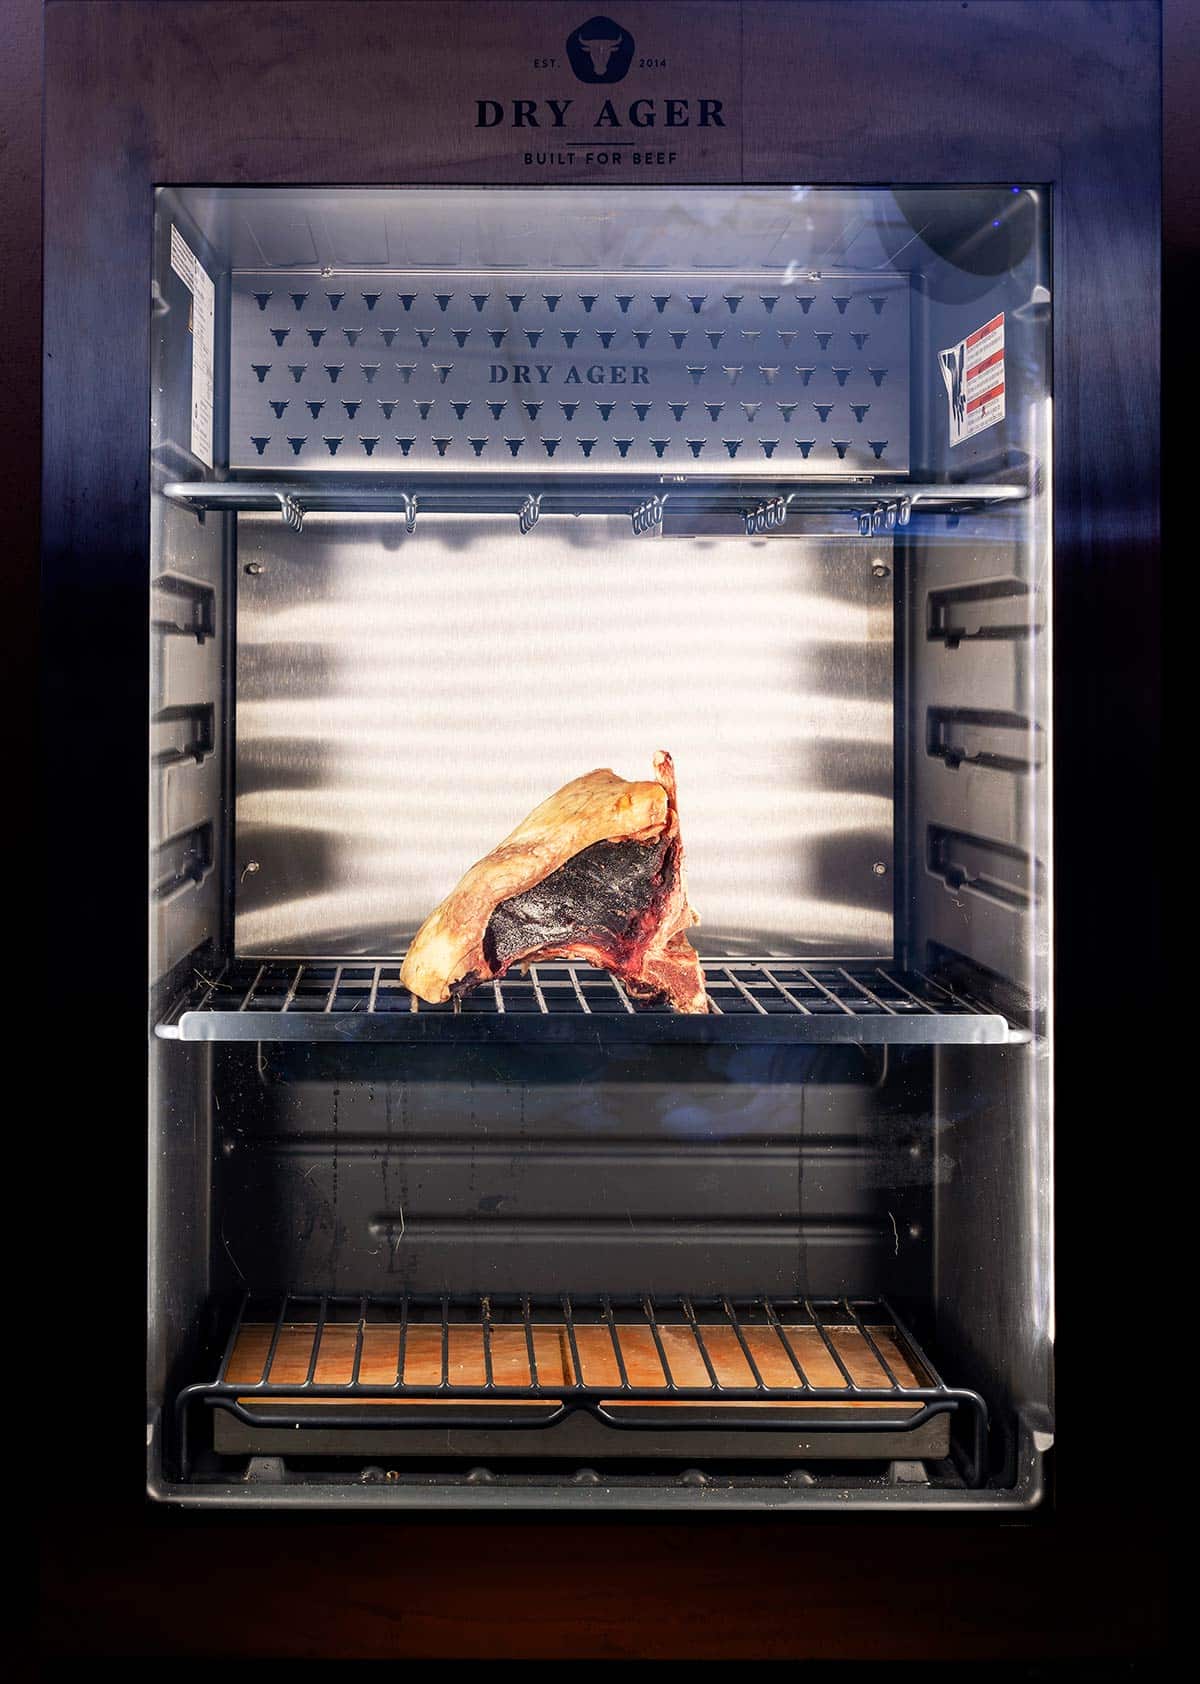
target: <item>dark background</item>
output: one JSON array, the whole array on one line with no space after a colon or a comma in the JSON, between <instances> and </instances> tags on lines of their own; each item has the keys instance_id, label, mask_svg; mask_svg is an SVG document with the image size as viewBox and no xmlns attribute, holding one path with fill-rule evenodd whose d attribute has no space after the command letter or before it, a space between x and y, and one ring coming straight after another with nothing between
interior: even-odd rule
<instances>
[{"instance_id":1,"label":"dark background","mask_svg":"<svg viewBox=\"0 0 1200 1684\"><path fill-rule=\"evenodd\" d=\"M136 1066L144 1057L141 930L95 955L63 952L72 896L103 896L105 859L144 848L144 810L79 814L78 833L28 846L27 798L39 780L69 777L73 757L104 755L78 713L67 736L51 650L43 735L34 728L40 312L41 0L0 0L0 309L5 667L11 693L10 931L27 905L46 973L8 1018L9 1126L28 1145L30 1166L8 1199L34 1222L15 1277L24 1311L41 1319L52 1378L35 1380L6 1364L23 1408L7 1452L29 1475L42 1564L42 1653L74 1668L83 1657L856 1658L1087 1662L1085 1676L1155 1669L1163 1638L1167 1509L1186 1496L1194 1457L1179 1396L1137 1387L1109 1360L1104 1384L1088 1373L1097 1352L1127 1349L1135 1322L1186 1309L1158 1249L1186 1112L1167 1084L1187 1057L1187 1024L1163 1030L1157 886L1178 864L1158 846L1159 625L1156 570L1129 559L1132 591L1104 603L1080 662L1111 661L1115 678L1087 741L1072 744L1071 801L1057 811L1059 950L1089 945L1098 921L1113 934L1113 975L1060 1016L1059 1105L1076 1146L1058 1168L1059 1437L1052 1502L1028 1519L773 1517L552 1519L210 1515L148 1509L141 1497L142 1446L129 1427L141 1414L145 1188L121 1174L145 1137ZM1166 0L1167 347L1189 342L1182 315L1195 296L1198 7L1190 0ZM89 999L135 1025L131 1047L115 1034L109 1063L73 1063L70 1002ZM1166 428L1163 484L1187 486L1194 427ZM1136 817L1141 846L1117 857L1107 816L1114 802ZM72 1332L92 1363L103 1348L104 1373L81 1372ZM1180 356L1166 358L1166 393L1181 387Z\"/></svg>"}]
</instances>

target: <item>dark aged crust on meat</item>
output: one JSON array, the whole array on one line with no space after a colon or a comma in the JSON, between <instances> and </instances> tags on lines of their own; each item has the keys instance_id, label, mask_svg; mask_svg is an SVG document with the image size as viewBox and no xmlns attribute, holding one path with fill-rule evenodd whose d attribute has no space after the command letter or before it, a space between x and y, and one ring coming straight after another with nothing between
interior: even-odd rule
<instances>
[{"instance_id":1,"label":"dark aged crust on meat","mask_svg":"<svg viewBox=\"0 0 1200 1684\"><path fill-rule=\"evenodd\" d=\"M400 980L421 998L434 1003L465 994L481 982L504 974L514 965L573 959L612 971L635 999L664 1002L680 1012L701 1013L709 1010L698 960L685 932L698 918L688 903L671 758L661 752L655 756L656 781L630 784L607 770L590 773L559 790L470 872L425 922L406 956Z\"/></svg>"},{"instance_id":2,"label":"dark aged crust on meat","mask_svg":"<svg viewBox=\"0 0 1200 1684\"><path fill-rule=\"evenodd\" d=\"M675 843L602 842L584 850L532 889L501 903L492 915L484 937L484 957L497 972L539 950L585 942L612 953L615 968L634 954L649 929L653 928L673 881L679 850Z\"/></svg>"}]
</instances>

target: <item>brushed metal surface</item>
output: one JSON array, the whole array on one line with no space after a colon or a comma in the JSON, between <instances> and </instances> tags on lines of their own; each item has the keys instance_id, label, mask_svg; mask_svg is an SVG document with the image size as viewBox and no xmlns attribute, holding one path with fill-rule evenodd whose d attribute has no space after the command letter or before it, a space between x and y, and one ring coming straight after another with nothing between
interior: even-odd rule
<instances>
[{"instance_id":1,"label":"brushed metal surface","mask_svg":"<svg viewBox=\"0 0 1200 1684\"><path fill-rule=\"evenodd\" d=\"M692 898L703 919L703 951L883 956L892 948L893 579L871 572L880 540L633 537L625 519L546 517L525 537L512 519L447 516L406 536L401 518L312 515L298 535L271 517L239 516L236 829L237 947L240 952L355 954L396 951L464 872L556 787L596 765L643 778L658 746L675 755Z\"/></svg>"},{"instance_id":2,"label":"brushed metal surface","mask_svg":"<svg viewBox=\"0 0 1200 1684\"><path fill-rule=\"evenodd\" d=\"M871 272L802 275L786 260L767 270L613 270L611 257L624 246L619 225L595 268L571 271L559 263L544 270L255 270L234 277L232 308L230 460L233 469L320 469L553 474L588 466L612 473L830 477L905 473L908 468L909 277ZM420 215L431 195L395 191L395 216L412 206L409 234L421 245ZM554 218L554 207L539 196L508 193L513 216ZM449 204L470 224L471 195L440 195L434 202L443 220ZM736 212L742 193L695 192L700 207L725 202L725 215ZM611 194L576 194L607 227ZM296 215L312 210L298 195L286 196Z\"/></svg>"},{"instance_id":3,"label":"brushed metal surface","mask_svg":"<svg viewBox=\"0 0 1200 1684\"><path fill-rule=\"evenodd\" d=\"M806 1293L895 1293L917 1303L928 1290L934 1185L945 1168L928 1148L932 1052L917 1048L711 1047L701 1059L686 1047L603 1047L576 1046L410 1046L375 1049L361 1080L351 1077L343 1048L229 1045L217 1054L224 1086L214 1173L230 1251L220 1257L233 1289L241 1275L258 1289L376 1292L461 1290Z\"/></svg>"}]
</instances>

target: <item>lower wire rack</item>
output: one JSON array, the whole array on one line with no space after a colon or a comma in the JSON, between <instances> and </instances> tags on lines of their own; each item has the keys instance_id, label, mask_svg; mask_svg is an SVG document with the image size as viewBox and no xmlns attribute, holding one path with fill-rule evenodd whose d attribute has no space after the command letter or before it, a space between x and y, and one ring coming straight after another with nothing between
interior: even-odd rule
<instances>
[{"instance_id":1,"label":"lower wire rack","mask_svg":"<svg viewBox=\"0 0 1200 1684\"><path fill-rule=\"evenodd\" d=\"M696 1043L749 1042L1000 1044L1028 1040L1030 1033L956 982L885 964L804 963L783 958L702 959L710 1010L709 1015L682 1015L634 999L614 975L584 964L548 963L483 984L461 1000L430 1007L399 984L399 957L342 960L298 958L240 958L216 974L194 973L193 983L157 1026L159 1036L192 1041L515 1041L532 1040Z\"/></svg>"},{"instance_id":2,"label":"lower wire rack","mask_svg":"<svg viewBox=\"0 0 1200 1684\"><path fill-rule=\"evenodd\" d=\"M456 1426L546 1427L584 1410L609 1427L779 1432L781 1423L811 1433L907 1433L944 1414L956 1425L964 1481L976 1488L984 1479L987 1411L978 1393L946 1385L886 1300L879 1298L793 1298L710 1296L352 1296L287 1293L270 1300L247 1294L239 1305L213 1377L190 1384L176 1398L176 1426L181 1478L189 1478L191 1418L197 1403L229 1412L250 1426L339 1428Z\"/></svg>"}]
</instances>

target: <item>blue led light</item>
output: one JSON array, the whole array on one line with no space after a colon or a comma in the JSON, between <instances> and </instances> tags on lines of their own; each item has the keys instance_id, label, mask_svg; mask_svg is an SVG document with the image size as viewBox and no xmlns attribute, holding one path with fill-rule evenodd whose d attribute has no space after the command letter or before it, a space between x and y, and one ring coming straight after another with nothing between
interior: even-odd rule
<instances>
[{"instance_id":1,"label":"blue led light","mask_svg":"<svg viewBox=\"0 0 1200 1684\"><path fill-rule=\"evenodd\" d=\"M999 228L1000 224L999 220L994 220L992 224L993 228Z\"/></svg>"}]
</instances>

